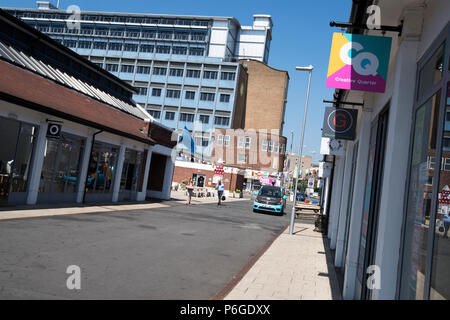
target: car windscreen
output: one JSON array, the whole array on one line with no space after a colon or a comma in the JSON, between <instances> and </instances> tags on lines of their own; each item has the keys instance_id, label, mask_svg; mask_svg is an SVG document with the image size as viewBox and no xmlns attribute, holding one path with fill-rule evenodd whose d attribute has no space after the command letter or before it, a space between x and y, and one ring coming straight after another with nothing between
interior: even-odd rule
<instances>
[{"instance_id":1,"label":"car windscreen","mask_svg":"<svg viewBox=\"0 0 450 320\"><path fill-rule=\"evenodd\" d=\"M260 190L259 195L259 196L268 197L281 198L281 192L280 188L274 187L264 187Z\"/></svg>"}]
</instances>

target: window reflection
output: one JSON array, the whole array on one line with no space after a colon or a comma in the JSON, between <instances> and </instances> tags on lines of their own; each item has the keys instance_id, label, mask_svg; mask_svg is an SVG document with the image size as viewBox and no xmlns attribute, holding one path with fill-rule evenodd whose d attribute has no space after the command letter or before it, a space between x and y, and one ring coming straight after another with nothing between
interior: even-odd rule
<instances>
[{"instance_id":1,"label":"window reflection","mask_svg":"<svg viewBox=\"0 0 450 320\"><path fill-rule=\"evenodd\" d=\"M142 156L142 152L134 151L126 148L124 161L120 186L121 191L127 190L128 191L136 192L138 188L138 181L141 168Z\"/></svg>"},{"instance_id":2,"label":"window reflection","mask_svg":"<svg viewBox=\"0 0 450 320\"><path fill-rule=\"evenodd\" d=\"M400 295L400 299L423 299L427 250L427 242L431 211L434 168L440 164L435 161L440 99L440 89L436 94L420 107L416 111L410 173L410 180L408 194L408 199L406 217L405 240L405 245L403 253L402 277Z\"/></svg>"},{"instance_id":3,"label":"window reflection","mask_svg":"<svg viewBox=\"0 0 450 320\"><path fill-rule=\"evenodd\" d=\"M60 138L48 138L46 143L43 166L41 175L41 179L39 191L47 193L51 192L60 193L74 193L78 184L82 153L84 146L84 139L64 133L63 132Z\"/></svg>"},{"instance_id":4,"label":"window reflection","mask_svg":"<svg viewBox=\"0 0 450 320\"><path fill-rule=\"evenodd\" d=\"M0 135L2 138L2 144L0 148L0 204L7 203L11 193L27 192L27 187L34 144L37 133L37 127L12 119L4 118L0 117Z\"/></svg>"},{"instance_id":5,"label":"window reflection","mask_svg":"<svg viewBox=\"0 0 450 320\"><path fill-rule=\"evenodd\" d=\"M118 148L113 146L97 142L93 146L88 172L88 177L86 185L88 192L103 193L108 193L112 191L112 186L115 174L115 170L118 154Z\"/></svg>"},{"instance_id":6,"label":"window reflection","mask_svg":"<svg viewBox=\"0 0 450 320\"><path fill-rule=\"evenodd\" d=\"M443 43L436 51L433 55L420 71L419 97L418 95L419 100L435 85L442 79L443 72L444 54L444 49L445 47Z\"/></svg>"},{"instance_id":7,"label":"window reflection","mask_svg":"<svg viewBox=\"0 0 450 320\"><path fill-rule=\"evenodd\" d=\"M442 153L442 161L445 163L440 172L440 178L438 200L438 204L436 216L436 223L434 241L433 263L430 295L430 299L450 299L450 242L448 236L450 225L450 175L449 166L445 165L450 161L450 151L445 142L450 133L450 120L446 117L444 130ZM450 81L447 85L446 107L448 111L450 107Z\"/></svg>"}]
</instances>

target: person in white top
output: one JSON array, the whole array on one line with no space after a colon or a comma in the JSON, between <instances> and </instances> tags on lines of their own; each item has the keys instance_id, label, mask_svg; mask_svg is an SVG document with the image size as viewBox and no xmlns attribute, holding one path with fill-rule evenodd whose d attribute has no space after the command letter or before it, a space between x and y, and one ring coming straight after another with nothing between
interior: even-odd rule
<instances>
[{"instance_id":1,"label":"person in white top","mask_svg":"<svg viewBox=\"0 0 450 320\"><path fill-rule=\"evenodd\" d=\"M225 188L221 181L220 179L216 187L216 188L218 191L218 205L221 205L222 198Z\"/></svg>"}]
</instances>

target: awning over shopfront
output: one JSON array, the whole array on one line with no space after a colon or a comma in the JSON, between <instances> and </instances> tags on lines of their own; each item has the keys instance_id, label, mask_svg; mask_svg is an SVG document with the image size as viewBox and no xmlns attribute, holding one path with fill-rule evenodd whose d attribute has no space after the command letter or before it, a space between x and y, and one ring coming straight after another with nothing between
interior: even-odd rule
<instances>
[{"instance_id":1,"label":"awning over shopfront","mask_svg":"<svg viewBox=\"0 0 450 320\"><path fill-rule=\"evenodd\" d=\"M44 78L32 72L11 64L5 61L0 61L0 98L7 101L14 103L72 121L77 122L102 130L151 144L158 143L140 130L147 131L148 124L141 119L125 113L75 91Z\"/></svg>"}]
</instances>

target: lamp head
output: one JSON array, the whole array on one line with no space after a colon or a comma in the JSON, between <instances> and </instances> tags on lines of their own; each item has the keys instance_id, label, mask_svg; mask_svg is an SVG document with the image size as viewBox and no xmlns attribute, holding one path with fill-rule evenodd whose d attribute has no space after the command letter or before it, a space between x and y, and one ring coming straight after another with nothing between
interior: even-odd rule
<instances>
[{"instance_id":1,"label":"lamp head","mask_svg":"<svg viewBox=\"0 0 450 320\"><path fill-rule=\"evenodd\" d=\"M304 67L296 67L296 70L301 71L312 71L314 67L311 65Z\"/></svg>"}]
</instances>

